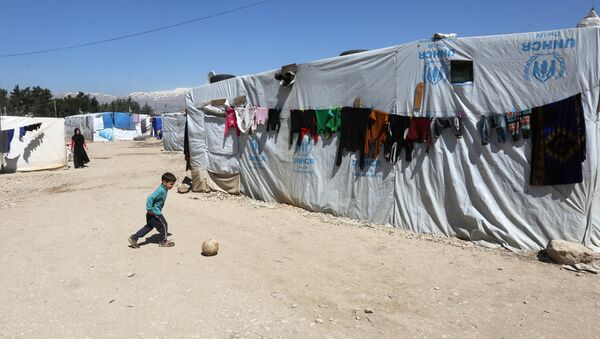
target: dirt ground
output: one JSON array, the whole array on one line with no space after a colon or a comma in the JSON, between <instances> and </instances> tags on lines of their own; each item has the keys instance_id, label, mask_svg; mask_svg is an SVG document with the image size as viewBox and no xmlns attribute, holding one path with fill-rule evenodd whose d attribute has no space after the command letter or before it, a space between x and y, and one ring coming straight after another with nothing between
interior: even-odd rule
<instances>
[{"instance_id":1,"label":"dirt ground","mask_svg":"<svg viewBox=\"0 0 600 339\"><path fill-rule=\"evenodd\" d=\"M145 198L159 183L164 170L185 177L183 155L163 152L159 141L91 143L89 153L91 160L88 168L0 175L0 231L5 240L0 253L0 337L58 338L75 337L120 337L311 338L486 337L503 338L512 337L587 338L600 337L600 277L590 274L576 274L537 260L534 253L517 254L501 250L488 250L460 240L414 235L403 231L305 211L290 206L260 202L243 197L199 193L179 194L171 190L164 210L176 247L160 249L154 242L132 250L126 239L145 222ZM221 242L218 256L202 257L201 242L212 237Z\"/></svg>"}]
</instances>

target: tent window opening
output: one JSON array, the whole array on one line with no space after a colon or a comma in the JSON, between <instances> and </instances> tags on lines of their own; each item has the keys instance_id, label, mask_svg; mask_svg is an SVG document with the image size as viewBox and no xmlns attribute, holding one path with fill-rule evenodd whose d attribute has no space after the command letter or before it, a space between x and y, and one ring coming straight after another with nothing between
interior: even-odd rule
<instances>
[{"instance_id":1,"label":"tent window opening","mask_svg":"<svg viewBox=\"0 0 600 339\"><path fill-rule=\"evenodd\" d=\"M456 84L473 83L473 65L472 61L468 60L451 60L450 71L450 79L452 84Z\"/></svg>"}]
</instances>

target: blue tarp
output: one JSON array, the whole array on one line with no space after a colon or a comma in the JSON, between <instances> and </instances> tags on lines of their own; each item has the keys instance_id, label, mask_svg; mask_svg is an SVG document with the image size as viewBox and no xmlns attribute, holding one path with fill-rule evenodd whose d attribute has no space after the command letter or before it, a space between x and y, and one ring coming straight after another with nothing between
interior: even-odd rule
<instances>
[{"instance_id":1,"label":"blue tarp","mask_svg":"<svg viewBox=\"0 0 600 339\"><path fill-rule=\"evenodd\" d=\"M99 131L99 136L101 137L109 140L112 141L114 140L114 136L113 129L111 128L109 129L104 129Z\"/></svg>"},{"instance_id":2,"label":"blue tarp","mask_svg":"<svg viewBox=\"0 0 600 339\"><path fill-rule=\"evenodd\" d=\"M112 113L106 112L107 113L102 113L104 128L112 128L113 126Z\"/></svg>"},{"instance_id":3,"label":"blue tarp","mask_svg":"<svg viewBox=\"0 0 600 339\"><path fill-rule=\"evenodd\" d=\"M135 123L133 123L131 115L127 113L120 112L116 112L115 111L114 116L115 127L120 129L133 130L135 129Z\"/></svg>"}]
</instances>

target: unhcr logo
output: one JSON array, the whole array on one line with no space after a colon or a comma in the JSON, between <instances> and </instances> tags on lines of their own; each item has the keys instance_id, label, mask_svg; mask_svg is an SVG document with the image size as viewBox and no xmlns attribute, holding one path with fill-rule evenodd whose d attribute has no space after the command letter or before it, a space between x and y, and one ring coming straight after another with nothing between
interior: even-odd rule
<instances>
[{"instance_id":1,"label":"unhcr logo","mask_svg":"<svg viewBox=\"0 0 600 339\"><path fill-rule=\"evenodd\" d=\"M260 143L259 141L255 139L251 139L250 141L250 145L253 152L255 153L259 153L261 152L260 147Z\"/></svg>"},{"instance_id":2,"label":"unhcr logo","mask_svg":"<svg viewBox=\"0 0 600 339\"><path fill-rule=\"evenodd\" d=\"M449 71L448 63L441 61L427 61L424 66L422 74L422 79L425 83L429 83L434 85L444 79L447 79Z\"/></svg>"},{"instance_id":3,"label":"unhcr logo","mask_svg":"<svg viewBox=\"0 0 600 339\"><path fill-rule=\"evenodd\" d=\"M306 156L310 154L312 149L312 144L310 139L308 135L304 135L301 144L297 147L296 151L297 155Z\"/></svg>"},{"instance_id":4,"label":"unhcr logo","mask_svg":"<svg viewBox=\"0 0 600 339\"><path fill-rule=\"evenodd\" d=\"M563 77L566 69L565 62L563 58L556 52L551 53L536 54L531 57L530 58L525 66L523 74L526 80L531 81L532 77L542 83L543 83L551 79L555 79L557 80Z\"/></svg>"},{"instance_id":5,"label":"unhcr logo","mask_svg":"<svg viewBox=\"0 0 600 339\"><path fill-rule=\"evenodd\" d=\"M251 152L248 157L248 158L251 162L260 163L265 162L266 160L265 156L261 153L261 148L260 143L258 140L254 139L250 139L250 146Z\"/></svg>"},{"instance_id":6,"label":"unhcr logo","mask_svg":"<svg viewBox=\"0 0 600 339\"><path fill-rule=\"evenodd\" d=\"M315 159L311 156L312 146L311 140L308 135L304 135L302 141L300 145L296 147L296 153L293 158L293 166L294 164L293 172L307 174L312 175L314 171L313 167L315 164Z\"/></svg>"}]
</instances>

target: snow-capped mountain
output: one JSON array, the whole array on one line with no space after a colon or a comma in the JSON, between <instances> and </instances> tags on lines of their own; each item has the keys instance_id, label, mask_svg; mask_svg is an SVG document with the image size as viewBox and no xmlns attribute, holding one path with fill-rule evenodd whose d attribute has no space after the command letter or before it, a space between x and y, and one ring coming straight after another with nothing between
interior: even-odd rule
<instances>
[{"instance_id":1,"label":"snow-capped mountain","mask_svg":"<svg viewBox=\"0 0 600 339\"><path fill-rule=\"evenodd\" d=\"M109 103L117 99L126 99L129 97L137 102L142 106L146 104L154 108L159 112L177 112L184 108L185 104L185 93L189 88L177 88L172 90L145 92L133 92L128 95L118 96L101 93L86 93L91 97L95 97L99 103ZM71 92L67 93L62 93L54 95L57 97L66 97L67 95L76 96L78 92Z\"/></svg>"}]
</instances>

